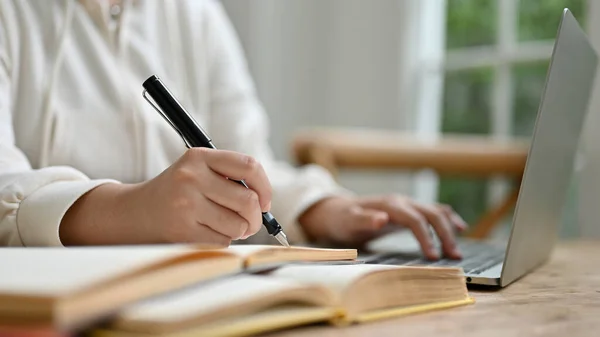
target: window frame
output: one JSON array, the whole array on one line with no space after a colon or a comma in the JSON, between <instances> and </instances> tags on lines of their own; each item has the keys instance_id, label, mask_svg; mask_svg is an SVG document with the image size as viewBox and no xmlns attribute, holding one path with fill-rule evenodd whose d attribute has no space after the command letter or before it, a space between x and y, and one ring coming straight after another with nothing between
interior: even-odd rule
<instances>
[{"instance_id":1,"label":"window frame","mask_svg":"<svg viewBox=\"0 0 600 337\"><path fill-rule=\"evenodd\" d=\"M441 46L442 59L433 58L426 61L424 74L439 81L439 84L427 84L428 80L423 80L424 84L420 87L416 113L419 121L416 126L417 134L440 134L443 111L443 97L445 74L449 71L459 71L473 69L492 68L494 72L492 87L491 118L492 122L490 136L499 139L509 138L512 134L514 93L512 68L517 64L530 62L550 60L555 40L542 40L520 41L518 35L519 0L494 0L497 7L496 40L494 45L455 48L447 50L445 44ZM447 32L446 21L447 0L443 0L442 6L437 2L437 10L424 5L422 10L431 12L422 14L423 22L427 23L429 27L427 38L436 41L445 41ZM439 178L431 173L425 173L417 176L415 187L415 195L420 199L432 202L437 201ZM488 203L497 203L508 193L509 183L504 177L493 177L489 183ZM596 18L600 19L600 10L586 12L588 22L593 22ZM585 6L591 9L593 1L585 0ZM443 8L443 18L439 17L439 7ZM438 28L439 22L443 22L442 26Z\"/></svg>"}]
</instances>

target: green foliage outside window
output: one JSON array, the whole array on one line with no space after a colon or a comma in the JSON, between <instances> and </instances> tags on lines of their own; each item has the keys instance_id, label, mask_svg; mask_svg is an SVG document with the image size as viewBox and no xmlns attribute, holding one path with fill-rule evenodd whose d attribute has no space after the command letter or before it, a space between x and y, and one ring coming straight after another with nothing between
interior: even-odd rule
<instances>
[{"instance_id":1,"label":"green foliage outside window","mask_svg":"<svg viewBox=\"0 0 600 337\"><path fill-rule=\"evenodd\" d=\"M453 71L445 74L442 126L442 132L486 134L491 131L492 89L494 77L494 69L472 69L461 71ZM447 32L446 41L447 49L453 49L477 46L493 46L497 43L498 17L498 2L503 0L447 0ZM548 61L515 64L511 69L512 79L512 134L518 136L530 136L533 128L540 98L547 72ZM520 0L518 6L518 21L517 41L554 40L563 8L568 7L585 28L585 0ZM455 177L441 177L438 201L452 205L469 223L474 223L487 208L488 184L486 180Z\"/></svg>"},{"instance_id":2,"label":"green foliage outside window","mask_svg":"<svg viewBox=\"0 0 600 337\"><path fill-rule=\"evenodd\" d=\"M560 14L564 7L568 8L578 20L581 25L585 27L585 1L581 0L521 0L519 4L519 23L518 36L520 41L543 40L547 40L554 39L558 29L558 25L560 21Z\"/></svg>"},{"instance_id":3,"label":"green foliage outside window","mask_svg":"<svg viewBox=\"0 0 600 337\"><path fill-rule=\"evenodd\" d=\"M497 16L497 6L495 0L447 0L447 28L446 45L447 49L452 49L483 45L494 45L496 42Z\"/></svg>"}]
</instances>

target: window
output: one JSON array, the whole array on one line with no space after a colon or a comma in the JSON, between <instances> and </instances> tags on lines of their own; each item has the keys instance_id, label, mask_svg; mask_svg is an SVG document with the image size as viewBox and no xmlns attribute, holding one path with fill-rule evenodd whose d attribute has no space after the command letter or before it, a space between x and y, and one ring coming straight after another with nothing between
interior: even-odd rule
<instances>
[{"instance_id":1,"label":"window","mask_svg":"<svg viewBox=\"0 0 600 337\"><path fill-rule=\"evenodd\" d=\"M585 28L585 0L446 0L446 56L441 115L441 132L489 134L499 137L531 135L561 13L563 8L568 7ZM438 182L438 200L451 205L471 223L478 219L491 202L495 202L506 193L508 185L506 181L494 179L484 180L443 177Z\"/></svg>"}]
</instances>

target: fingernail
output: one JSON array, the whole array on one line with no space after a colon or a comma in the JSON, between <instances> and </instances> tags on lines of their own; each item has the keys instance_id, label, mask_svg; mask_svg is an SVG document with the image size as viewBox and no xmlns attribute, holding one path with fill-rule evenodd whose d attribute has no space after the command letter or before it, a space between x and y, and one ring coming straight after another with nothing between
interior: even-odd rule
<instances>
[{"instance_id":1,"label":"fingernail","mask_svg":"<svg viewBox=\"0 0 600 337\"><path fill-rule=\"evenodd\" d=\"M271 207L271 200L267 205L264 211L266 212L270 211Z\"/></svg>"},{"instance_id":2,"label":"fingernail","mask_svg":"<svg viewBox=\"0 0 600 337\"><path fill-rule=\"evenodd\" d=\"M439 259L439 255L437 251L433 248L430 248L428 252L428 258L432 259L433 260L437 260Z\"/></svg>"},{"instance_id":3,"label":"fingernail","mask_svg":"<svg viewBox=\"0 0 600 337\"><path fill-rule=\"evenodd\" d=\"M244 240L250 237L251 235L252 237L252 232L251 234L250 229L249 229L243 234L245 235L242 235L240 239L243 239Z\"/></svg>"},{"instance_id":4,"label":"fingernail","mask_svg":"<svg viewBox=\"0 0 600 337\"><path fill-rule=\"evenodd\" d=\"M379 229L385 226L388 221L388 215L385 213L379 213L373 216L373 223L376 228Z\"/></svg>"}]
</instances>

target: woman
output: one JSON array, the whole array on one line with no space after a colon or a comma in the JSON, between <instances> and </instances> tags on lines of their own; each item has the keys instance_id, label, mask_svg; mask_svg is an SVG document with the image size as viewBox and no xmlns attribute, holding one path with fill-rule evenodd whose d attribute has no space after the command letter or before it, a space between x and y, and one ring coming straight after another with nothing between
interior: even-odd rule
<instances>
[{"instance_id":1,"label":"woman","mask_svg":"<svg viewBox=\"0 0 600 337\"><path fill-rule=\"evenodd\" d=\"M448 206L420 204L404 196L358 197L338 186L324 170L315 166L298 169L274 160L268 145L268 124L247 70L240 46L220 4L211 0L168 1L62 0L4 0L0 5L0 244L10 246L49 246L103 244L134 244L168 242L200 242L228 245L233 240L265 241L259 211L270 210L278 219L292 244L313 241L357 245L378 235L390 223L406 226L413 231L427 257L434 259L440 257L428 234L428 226L432 225L441 241L444 255L460 259L453 234L467 225ZM219 150L195 149L186 151L180 138L141 97L141 83L152 74L158 75L210 134ZM224 176L248 181L250 190L225 180Z\"/></svg>"}]
</instances>

